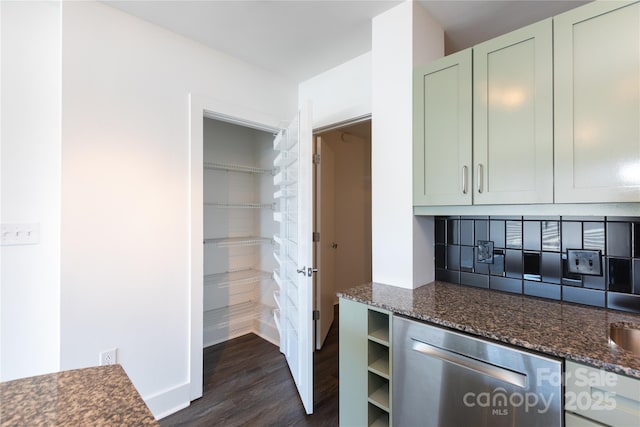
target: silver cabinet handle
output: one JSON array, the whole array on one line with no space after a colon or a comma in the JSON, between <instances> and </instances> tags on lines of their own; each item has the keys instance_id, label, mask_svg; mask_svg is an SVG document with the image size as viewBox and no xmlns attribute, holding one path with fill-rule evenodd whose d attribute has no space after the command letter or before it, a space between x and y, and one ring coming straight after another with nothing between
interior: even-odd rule
<instances>
[{"instance_id":1,"label":"silver cabinet handle","mask_svg":"<svg viewBox=\"0 0 640 427\"><path fill-rule=\"evenodd\" d=\"M421 353L483 374L508 383L521 388L527 388L527 375L519 372L514 371L497 366L460 354L422 342L411 337L413 350Z\"/></svg>"},{"instance_id":2,"label":"silver cabinet handle","mask_svg":"<svg viewBox=\"0 0 640 427\"><path fill-rule=\"evenodd\" d=\"M468 172L468 168L465 164L462 169L462 192L463 194L467 194L467 186L468 180L467 176Z\"/></svg>"},{"instance_id":3,"label":"silver cabinet handle","mask_svg":"<svg viewBox=\"0 0 640 427\"><path fill-rule=\"evenodd\" d=\"M482 164L478 164L477 169L477 179L478 189L478 193L482 193L483 191L483 181L482 183L483 177L483 166Z\"/></svg>"}]
</instances>

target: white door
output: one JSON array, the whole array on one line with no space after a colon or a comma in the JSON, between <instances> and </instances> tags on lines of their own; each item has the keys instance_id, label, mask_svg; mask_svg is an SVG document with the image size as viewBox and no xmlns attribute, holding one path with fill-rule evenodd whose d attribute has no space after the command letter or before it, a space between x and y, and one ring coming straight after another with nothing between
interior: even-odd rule
<instances>
[{"instance_id":1,"label":"white door","mask_svg":"<svg viewBox=\"0 0 640 427\"><path fill-rule=\"evenodd\" d=\"M280 335L280 350L285 356L307 414L313 413L313 276L314 272L312 238L313 227L312 154L312 134L310 108L306 108L310 111L302 110L289 126L278 134L274 142L274 149L278 152L274 164L276 171L273 182L277 188L275 196L277 206L274 218L280 224L279 233L275 236L276 248L274 255L279 265L273 276L280 287L277 300L279 307L276 317Z\"/></svg>"},{"instance_id":2,"label":"white door","mask_svg":"<svg viewBox=\"0 0 640 427\"><path fill-rule=\"evenodd\" d=\"M319 234L319 241L315 242L316 265L318 266L318 272L316 276L316 309L320 316L316 321L316 349L321 349L334 319L333 302L334 304L336 275L335 271L336 255L338 248L335 231L335 153L329 144L323 141L322 137L316 137L316 152L320 161L315 163L316 179L316 230Z\"/></svg>"}]
</instances>

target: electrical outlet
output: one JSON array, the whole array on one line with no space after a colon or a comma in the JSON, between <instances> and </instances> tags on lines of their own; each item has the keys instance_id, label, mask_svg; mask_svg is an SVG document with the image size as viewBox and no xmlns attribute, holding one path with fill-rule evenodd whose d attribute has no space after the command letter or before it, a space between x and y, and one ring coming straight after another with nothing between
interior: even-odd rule
<instances>
[{"instance_id":1,"label":"electrical outlet","mask_svg":"<svg viewBox=\"0 0 640 427\"><path fill-rule=\"evenodd\" d=\"M493 264L494 241L488 241L478 240L476 248L476 256L477 262L482 263Z\"/></svg>"},{"instance_id":2,"label":"electrical outlet","mask_svg":"<svg viewBox=\"0 0 640 427\"><path fill-rule=\"evenodd\" d=\"M117 363L117 348L113 348L113 349L103 351L100 354L99 360L100 366L111 365L113 365Z\"/></svg>"},{"instance_id":3,"label":"electrical outlet","mask_svg":"<svg viewBox=\"0 0 640 427\"><path fill-rule=\"evenodd\" d=\"M567 249L567 265L569 272L584 275L593 275L598 276L602 275L601 260L601 252L598 250L579 250Z\"/></svg>"}]
</instances>

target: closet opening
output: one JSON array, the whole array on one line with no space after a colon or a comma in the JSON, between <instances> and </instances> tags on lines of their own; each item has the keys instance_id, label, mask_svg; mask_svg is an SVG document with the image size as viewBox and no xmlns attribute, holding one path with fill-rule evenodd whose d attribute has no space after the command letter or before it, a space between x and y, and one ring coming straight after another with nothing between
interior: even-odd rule
<instances>
[{"instance_id":1,"label":"closet opening","mask_svg":"<svg viewBox=\"0 0 640 427\"><path fill-rule=\"evenodd\" d=\"M278 347L279 337L275 315L279 302L278 287L274 280L273 272L275 268L273 241L277 228L274 220L273 145L273 133L219 120L204 117L203 130L203 230L204 238L203 261L203 347L208 347L252 332Z\"/></svg>"},{"instance_id":2,"label":"closet opening","mask_svg":"<svg viewBox=\"0 0 640 427\"><path fill-rule=\"evenodd\" d=\"M301 172L309 184L308 191L300 192L301 206L309 208L309 232L298 233L308 240L309 257L298 265L283 263L283 248L289 250L283 237L283 217L294 216L301 211L280 212L291 194L284 190L292 176L282 174L294 165L285 154L294 154L292 146L279 142L280 122L250 111L239 111L214 101L192 97L190 141L192 203L191 208L191 339L189 392L192 400L203 396L203 380L207 369L203 364L204 349L249 334L255 334L266 346L275 345L285 357L293 376L303 370L293 365L297 348L320 349L332 324L337 291L371 280L371 118L319 130L313 135L308 125L299 127L307 130L305 134L300 130ZM297 311L286 303L294 296L290 290L280 295L294 275L286 273L282 268L306 271L309 304ZM291 322L278 322L283 311L308 320L308 340L295 348L290 338ZM297 377L296 385L305 409L310 414L308 397L314 398L308 391L304 397ZM259 366L260 355L250 352L242 362ZM320 232L321 240L311 243L312 227ZM319 310L319 321L311 322L311 310ZM311 154L320 154L321 161L314 167ZM334 352L337 364L337 344L324 346ZM313 375L302 379L313 388ZM327 351L316 353L326 360ZM312 266L318 269L318 273L311 274ZM325 267L327 260L333 264Z\"/></svg>"}]
</instances>

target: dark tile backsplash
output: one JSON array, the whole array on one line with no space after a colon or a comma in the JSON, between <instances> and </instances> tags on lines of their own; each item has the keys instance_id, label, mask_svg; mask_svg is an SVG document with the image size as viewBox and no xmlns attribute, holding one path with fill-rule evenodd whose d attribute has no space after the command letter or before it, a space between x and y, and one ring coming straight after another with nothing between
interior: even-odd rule
<instances>
[{"instance_id":1,"label":"dark tile backsplash","mask_svg":"<svg viewBox=\"0 0 640 427\"><path fill-rule=\"evenodd\" d=\"M460 245L475 246L474 233L474 220L460 220Z\"/></svg>"},{"instance_id":2,"label":"dark tile backsplash","mask_svg":"<svg viewBox=\"0 0 640 427\"><path fill-rule=\"evenodd\" d=\"M524 221L523 230L523 248L526 250L532 250L541 251L541 221Z\"/></svg>"},{"instance_id":3,"label":"dark tile backsplash","mask_svg":"<svg viewBox=\"0 0 640 427\"><path fill-rule=\"evenodd\" d=\"M609 238L607 241L607 254L611 256L624 257L631 257L631 223L612 222L607 224L607 234Z\"/></svg>"},{"instance_id":4,"label":"dark tile backsplash","mask_svg":"<svg viewBox=\"0 0 640 427\"><path fill-rule=\"evenodd\" d=\"M490 220L490 230L489 234L490 236L489 240L494 241L494 248L505 248L505 221L501 220Z\"/></svg>"},{"instance_id":5,"label":"dark tile backsplash","mask_svg":"<svg viewBox=\"0 0 640 427\"><path fill-rule=\"evenodd\" d=\"M609 290L622 293L632 293L632 287L631 260L620 258L608 258L608 278Z\"/></svg>"},{"instance_id":6,"label":"dark tile backsplash","mask_svg":"<svg viewBox=\"0 0 640 427\"><path fill-rule=\"evenodd\" d=\"M494 250L494 257L493 264L488 264L490 273L490 275L499 276L505 276L505 251L500 249L496 249L498 250Z\"/></svg>"},{"instance_id":7,"label":"dark tile backsplash","mask_svg":"<svg viewBox=\"0 0 640 427\"><path fill-rule=\"evenodd\" d=\"M489 240L489 220L475 220L475 241L480 240ZM640 227L636 230L640 232Z\"/></svg>"},{"instance_id":8,"label":"dark tile backsplash","mask_svg":"<svg viewBox=\"0 0 640 427\"><path fill-rule=\"evenodd\" d=\"M506 247L514 249L522 249L522 221L516 221L510 220L506 222Z\"/></svg>"},{"instance_id":9,"label":"dark tile backsplash","mask_svg":"<svg viewBox=\"0 0 640 427\"><path fill-rule=\"evenodd\" d=\"M460 246L456 245L448 245L446 253L446 265L448 270L456 271L460 271Z\"/></svg>"},{"instance_id":10,"label":"dark tile backsplash","mask_svg":"<svg viewBox=\"0 0 640 427\"><path fill-rule=\"evenodd\" d=\"M525 251L523 254L523 271L524 279L528 280L541 281L541 254L538 252L529 252Z\"/></svg>"},{"instance_id":11,"label":"dark tile backsplash","mask_svg":"<svg viewBox=\"0 0 640 427\"><path fill-rule=\"evenodd\" d=\"M460 270L462 271L473 272L474 256L474 248L469 246L461 246L460 251Z\"/></svg>"},{"instance_id":12,"label":"dark tile backsplash","mask_svg":"<svg viewBox=\"0 0 640 427\"><path fill-rule=\"evenodd\" d=\"M541 257L542 261L541 270L542 277L541 281L544 282L556 284L560 284L562 276L562 262L560 253L546 252L542 252Z\"/></svg>"},{"instance_id":13,"label":"dark tile backsplash","mask_svg":"<svg viewBox=\"0 0 640 427\"><path fill-rule=\"evenodd\" d=\"M522 258L523 256L522 251L518 250L508 249L505 252L505 273L506 277L512 278L516 278L521 279L523 276L523 267Z\"/></svg>"},{"instance_id":14,"label":"dark tile backsplash","mask_svg":"<svg viewBox=\"0 0 640 427\"><path fill-rule=\"evenodd\" d=\"M447 245L455 245L459 244L459 228L460 220L457 219L453 220L454 219L446 221L447 227L447 236L446 241Z\"/></svg>"},{"instance_id":15,"label":"dark tile backsplash","mask_svg":"<svg viewBox=\"0 0 640 427\"><path fill-rule=\"evenodd\" d=\"M640 221L636 218L614 217L462 217L435 217L435 263L437 279L465 285L595 306L640 313ZM601 251L602 276L581 275L568 272L566 249L585 249ZM494 243L493 264L477 262L477 240L490 240Z\"/></svg>"},{"instance_id":16,"label":"dark tile backsplash","mask_svg":"<svg viewBox=\"0 0 640 427\"><path fill-rule=\"evenodd\" d=\"M633 293L636 294L640 295L640 259L634 259L633 262L633 267L634 289Z\"/></svg>"},{"instance_id":17,"label":"dark tile backsplash","mask_svg":"<svg viewBox=\"0 0 640 427\"><path fill-rule=\"evenodd\" d=\"M605 237L604 222L583 222L583 248L586 249L599 250L603 252L605 251Z\"/></svg>"},{"instance_id":18,"label":"dark tile backsplash","mask_svg":"<svg viewBox=\"0 0 640 427\"><path fill-rule=\"evenodd\" d=\"M561 245L563 253L568 249L582 249L583 241L583 235L582 222L566 221L562 221L561 226Z\"/></svg>"},{"instance_id":19,"label":"dark tile backsplash","mask_svg":"<svg viewBox=\"0 0 640 427\"><path fill-rule=\"evenodd\" d=\"M559 221L541 221L542 233L542 251L560 251L560 230Z\"/></svg>"}]
</instances>

